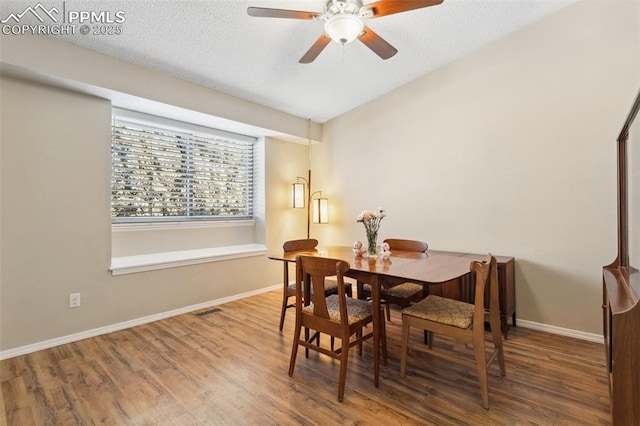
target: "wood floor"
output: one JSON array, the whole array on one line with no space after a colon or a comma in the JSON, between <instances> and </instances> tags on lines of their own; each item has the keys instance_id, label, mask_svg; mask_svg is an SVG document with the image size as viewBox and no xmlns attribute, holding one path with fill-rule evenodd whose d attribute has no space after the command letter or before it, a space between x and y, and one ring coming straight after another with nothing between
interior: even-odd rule
<instances>
[{"instance_id":1,"label":"wood floor","mask_svg":"<svg viewBox=\"0 0 640 426\"><path fill-rule=\"evenodd\" d=\"M410 352L407 377L399 378L400 311L392 311L392 320L387 329L389 354L388 366L382 368L379 389L373 386L371 343L366 341L363 356L358 358L356 350L350 359L344 403L337 402L338 362L313 352L307 360L301 348L293 379L287 375L294 319L293 310L289 310L283 334L278 331L280 292L272 292L219 306L204 317L188 314L6 360L0 362L1 401L7 425L52 425L101 424L134 425L150 424L171 425L367 424L508 425L526 424L545 425L605 425L611 423L602 345L520 328L511 329L505 348L507 375L501 378L495 365L491 367L489 380L491 410L482 409L477 377L474 370L425 355ZM470 349L441 337L435 345L471 355ZM413 337L419 340L422 335L417 330Z\"/></svg>"}]
</instances>

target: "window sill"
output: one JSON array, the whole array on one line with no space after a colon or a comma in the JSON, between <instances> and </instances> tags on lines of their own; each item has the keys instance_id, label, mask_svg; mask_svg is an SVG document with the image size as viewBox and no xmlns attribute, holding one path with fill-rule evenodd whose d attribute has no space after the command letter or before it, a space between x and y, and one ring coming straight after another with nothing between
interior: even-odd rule
<instances>
[{"instance_id":1,"label":"window sill","mask_svg":"<svg viewBox=\"0 0 640 426\"><path fill-rule=\"evenodd\" d=\"M266 254L266 247L262 244L248 244L232 246L200 249L166 252L140 255L118 257L112 258L110 270L114 276L183 266L241 258L259 256Z\"/></svg>"},{"instance_id":2,"label":"window sill","mask_svg":"<svg viewBox=\"0 0 640 426\"><path fill-rule=\"evenodd\" d=\"M157 231L195 228L196 229L230 227L249 227L254 226L255 222L252 218L249 220L218 220L214 221L204 220L182 221L170 222L172 221L162 222L164 221L152 222L112 223L112 232L152 231Z\"/></svg>"}]
</instances>

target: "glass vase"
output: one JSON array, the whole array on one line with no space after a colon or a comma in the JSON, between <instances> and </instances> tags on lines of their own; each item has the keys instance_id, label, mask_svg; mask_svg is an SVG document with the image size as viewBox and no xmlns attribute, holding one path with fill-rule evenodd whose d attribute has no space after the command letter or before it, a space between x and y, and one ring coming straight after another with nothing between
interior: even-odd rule
<instances>
[{"instance_id":1,"label":"glass vase","mask_svg":"<svg viewBox=\"0 0 640 426\"><path fill-rule=\"evenodd\" d=\"M370 258L377 258L377 236L378 238L377 232L369 232L371 233L367 233L367 240L368 244L366 257Z\"/></svg>"}]
</instances>

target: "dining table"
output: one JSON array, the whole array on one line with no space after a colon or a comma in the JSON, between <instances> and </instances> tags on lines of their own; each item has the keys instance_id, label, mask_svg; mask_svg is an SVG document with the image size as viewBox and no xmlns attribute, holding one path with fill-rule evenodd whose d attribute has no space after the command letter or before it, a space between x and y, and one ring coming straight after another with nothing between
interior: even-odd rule
<instances>
[{"instance_id":1,"label":"dining table","mask_svg":"<svg viewBox=\"0 0 640 426\"><path fill-rule=\"evenodd\" d=\"M371 295L373 311L374 383L377 388L379 383L381 323L381 290L405 282L411 282L421 284L426 286L439 285L460 279L468 285L470 281L470 265L472 260L464 253L429 251L425 253L408 252L396 250L392 251L390 257L367 257L355 254L352 247L342 246L331 246L323 248L286 252L281 251L267 253L270 259L286 262L295 263L298 255L323 257L341 260L349 262L350 268L345 275L360 282L369 284L372 288ZM307 287L305 294L309 295Z\"/></svg>"}]
</instances>

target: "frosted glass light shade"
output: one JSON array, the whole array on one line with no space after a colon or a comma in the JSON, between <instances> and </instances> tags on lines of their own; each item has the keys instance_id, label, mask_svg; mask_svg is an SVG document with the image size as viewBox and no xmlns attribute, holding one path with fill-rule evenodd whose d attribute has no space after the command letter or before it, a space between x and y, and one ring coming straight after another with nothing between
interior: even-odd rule
<instances>
[{"instance_id":1,"label":"frosted glass light shade","mask_svg":"<svg viewBox=\"0 0 640 426\"><path fill-rule=\"evenodd\" d=\"M302 183L292 183L292 208L305 208L305 196L304 198L305 190L305 185Z\"/></svg>"},{"instance_id":2,"label":"frosted glass light shade","mask_svg":"<svg viewBox=\"0 0 640 426\"><path fill-rule=\"evenodd\" d=\"M325 224L329 222L328 217L328 198L318 198L313 200L314 211L313 214L314 223Z\"/></svg>"},{"instance_id":3,"label":"frosted glass light shade","mask_svg":"<svg viewBox=\"0 0 640 426\"><path fill-rule=\"evenodd\" d=\"M364 25L361 19L352 14L346 14L340 13L331 17L325 24L325 32L332 40L342 45L345 45L355 40L363 31Z\"/></svg>"}]
</instances>

